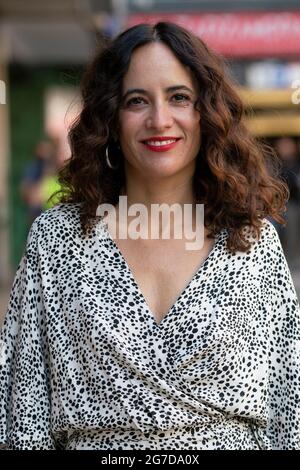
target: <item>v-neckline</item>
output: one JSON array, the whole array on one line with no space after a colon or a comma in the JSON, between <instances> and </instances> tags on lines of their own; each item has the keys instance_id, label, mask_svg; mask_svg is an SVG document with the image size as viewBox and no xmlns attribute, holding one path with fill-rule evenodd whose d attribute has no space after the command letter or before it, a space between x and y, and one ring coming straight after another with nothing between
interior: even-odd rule
<instances>
[{"instance_id":1,"label":"v-neckline","mask_svg":"<svg viewBox=\"0 0 300 470\"><path fill-rule=\"evenodd\" d=\"M171 315L174 310L180 302L182 298L191 285L198 277L201 273L205 266L209 263L215 252L220 240L223 229L214 237L215 241L212 248L205 259L201 263L180 293L168 311L164 314L162 319L158 322L156 321L155 316L149 306L134 275L127 261L119 247L115 241L112 237L108 229L107 223L102 219L101 219L104 229L108 239L112 245L115 251L119 256L123 263L126 268L126 270L131 282L134 284L136 291L139 297L146 308L149 315L152 321L157 328L161 328L162 326L167 320Z\"/></svg>"}]
</instances>

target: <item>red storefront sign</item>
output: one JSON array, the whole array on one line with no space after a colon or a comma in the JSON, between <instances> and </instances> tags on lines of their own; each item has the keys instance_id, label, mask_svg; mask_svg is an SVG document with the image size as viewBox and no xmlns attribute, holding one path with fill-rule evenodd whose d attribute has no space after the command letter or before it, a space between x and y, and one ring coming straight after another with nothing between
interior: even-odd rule
<instances>
[{"instance_id":1,"label":"red storefront sign","mask_svg":"<svg viewBox=\"0 0 300 470\"><path fill-rule=\"evenodd\" d=\"M190 30L207 42L207 44L220 53L227 56L238 57L250 57L300 55L300 11L298 12L228 13L209 13L201 14L197 13L179 14L166 13L144 14L134 14L129 17L127 27L143 22L150 23L155 23L159 21L172 21Z\"/></svg>"}]
</instances>

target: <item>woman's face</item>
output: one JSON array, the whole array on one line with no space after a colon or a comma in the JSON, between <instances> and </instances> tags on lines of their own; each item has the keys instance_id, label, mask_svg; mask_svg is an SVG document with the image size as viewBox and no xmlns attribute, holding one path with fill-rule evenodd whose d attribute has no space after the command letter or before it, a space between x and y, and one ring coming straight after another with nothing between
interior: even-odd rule
<instances>
[{"instance_id":1,"label":"woman's face","mask_svg":"<svg viewBox=\"0 0 300 470\"><path fill-rule=\"evenodd\" d=\"M193 173L196 159L200 146L200 113L194 109L194 104L197 97L197 85L191 71L181 63L167 46L161 43L151 43L137 49L132 55L129 68L123 80L122 101L119 117L119 139L125 159L125 165L133 167L147 177L160 177L171 176L181 172Z\"/></svg>"}]
</instances>

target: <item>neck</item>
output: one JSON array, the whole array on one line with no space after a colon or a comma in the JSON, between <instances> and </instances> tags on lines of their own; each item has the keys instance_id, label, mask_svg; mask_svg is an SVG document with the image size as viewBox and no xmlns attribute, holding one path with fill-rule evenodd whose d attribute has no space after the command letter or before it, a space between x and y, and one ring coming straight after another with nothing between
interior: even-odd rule
<instances>
[{"instance_id":1,"label":"neck","mask_svg":"<svg viewBox=\"0 0 300 470\"><path fill-rule=\"evenodd\" d=\"M122 190L121 195L127 195L127 204L129 208L132 204L139 203L145 205L149 210L152 204L162 204L164 203L170 205L176 203L181 205L194 203L193 184L193 174L175 175L171 178L150 179L144 178L135 178L133 175L127 174L125 185Z\"/></svg>"},{"instance_id":2,"label":"neck","mask_svg":"<svg viewBox=\"0 0 300 470\"><path fill-rule=\"evenodd\" d=\"M187 175L183 176L178 176L171 178L167 178L156 181L151 180L133 179L127 176L125 185L121 192L120 196L126 196L127 198L126 203L128 211L132 204L141 204L147 209L148 215L148 221L150 224L151 214L151 205L154 204L160 205L162 204L170 206L174 204L181 206L182 210L184 209L183 205L187 204L191 205L193 224L195 224L195 209L196 205L193 190L193 175ZM128 220L129 222L137 216L128 216ZM159 224L160 234L162 230L162 226ZM116 208L119 209L119 202Z\"/></svg>"}]
</instances>

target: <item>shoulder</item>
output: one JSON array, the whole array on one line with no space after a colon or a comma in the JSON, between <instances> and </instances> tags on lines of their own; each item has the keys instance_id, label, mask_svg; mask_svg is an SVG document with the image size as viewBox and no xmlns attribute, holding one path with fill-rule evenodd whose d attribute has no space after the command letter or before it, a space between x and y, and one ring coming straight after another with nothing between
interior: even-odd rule
<instances>
[{"instance_id":1,"label":"shoulder","mask_svg":"<svg viewBox=\"0 0 300 470\"><path fill-rule=\"evenodd\" d=\"M57 224L61 224L64 226L77 226L80 222L80 211L82 204L80 203L60 203L55 206L48 209L41 213L34 221L32 225L34 226L36 230L49 228Z\"/></svg>"},{"instance_id":2,"label":"shoulder","mask_svg":"<svg viewBox=\"0 0 300 470\"><path fill-rule=\"evenodd\" d=\"M272 222L268 219L264 218L262 221L261 232L260 238L258 243L260 246L265 248L265 250L274 255L283 253L281 242L277 231L275 227Z\"/></svg>"},{"instance_id":3,"label":"shoulder","mask_svg":"<svg viewBox=\"0 0 300 470\"><path fill-rule=\"evenodd\" d=\"M265 271L270 273L286 260L278 233L272 222L266 218L261 219L260 235L258 238L251 235L248 239L251 243L251 247L249 251L244 254L247 260L253 263L253 264L263 266Z\"/></svg>"},{"instance_id":4,"label":"shoulder","mask_svg":"<svg viewBox=\"0 0 300 470\"><path fill-rule=\"evenodd\" d=\"M268 218L263 218L261 221L260 230L260 234L258 238L253 234L253 229L249 230L249 227L245 228L244 234L246 239L251 243L253 247L260 246L273 246L277 247L281 245L281 243L276 229L272 222Z\"/></svg>"},{"instance_id":5,"label":"shoulder","mask_svg":"<svg viewBox=\"0 0 300 470\"><path fill-rule=\"evenodd\" d=\"M276 229L274 225L269 219L265 218L263 220L262 218L261 233L261 239L266 242L278 244L280 241L277 230Z\"/></svg>"},{"instance_id":6,"label":"shoulder","mask_svg":"<svg viewBox=\"0 0 300 470\"><path fill-rule=\"evenodd\" d=\"M80 217L80 210L83 203L61 203L45 211L36 218L32 224L28 236L28 240L29 242L34 239L41 243L50 242L59 242L69 237L67 236L79 236L81 232Z\"/></svg>"},{"instance_id":7,"label":"shoulder","mask_svg":"<svg viewBox=\"0 0 300 470\"><path fill-rule=\"evenodd\" d=\"M246 251L236 251L233 258L246 265L267 265L271 266L275 260L284 256L281 243L276 229L272 222L266 218L262 218L260 226L260 234L258 236L252 227L246 226L243 230L243 234L244 240L250 243L250 248Z\"/></svg>"}]
</instances>

